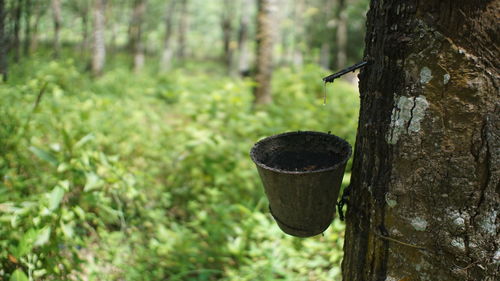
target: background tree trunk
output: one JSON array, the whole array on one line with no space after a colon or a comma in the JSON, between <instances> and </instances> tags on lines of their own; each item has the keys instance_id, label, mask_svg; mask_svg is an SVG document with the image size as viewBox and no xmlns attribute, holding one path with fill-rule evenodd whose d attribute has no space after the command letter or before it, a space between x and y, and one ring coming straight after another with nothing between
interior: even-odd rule
<instances>
[{"instance_id":1,"label":"background tree trunk","mask_svg":"<svg viewBox=\"0 0 500 281\"><path fill-rule=\"evenodd\" d=\"M21 22L22 8L23 4L23 0L18 0L14 9L13 22L13 28L12 49L14 54L13 55L13 60L14 62L18 62L20 58L20 40Z\"/></svg>"},{"instance_id":2,"label":"background tree trunk","mask_svg":"<svg viewBox=\"0 0 500 281\"><path fill-rule=\"evenodd\" d=\"M25 8L24 17L25 21L24 28L24 35L23 52L24 56L29 56L30 48L31 42L30 44L31 36L31 24L32 4L32 0L25 0Z\"/></svg>"},{"instance_id":3,"label":"background tree trunk","mask_svg":"<svg viewBox=\"0 0 500 281\"><path fill-rule=\"evenodd\" d=\"M324 16L325 18L324 23L326 31L325 37L321 45L320 54L320 59L319 63L322 67L326 69L330 69L331 52L331 41L333 41L333 36L329 36L332 33L331 28L332 14L333 8L333 0L324 0Z\"/></svg>"},{"instance_id":4,"label":"background tree trunk","mask_svg":"<svg viewBox=\"0 0 500 281\"><path fill-rule=\"evenodd\" d=\"M345 0L339 0L337 8L337 16L336 20L337 28L336 37L337 51L336 60L337 64L336 65L338 69L342 69L346 67L346 63L347 57L346 53L347 39L347 17L345 9Z\"/></svg>"},{"instance_id":5,"label":"background tree trunk","mask_svg":"<svg viewBox=\"0 0 500 281\"><path fill-rule=\"evenodd\" d=\"M160 63L160 70L165 71L169 70L172 64L173 47L172 44L173 22L173 18L175 10L175 5L177 2L176 0L172 0L166 5L165 14L165 28L164 43Z\"/></svg>"},{"instance_id":6,"label":"background tree trunk","mask_svg":"<svg viewBox=\"0 0 500 281\"><path fill-rule=\"evenodd\" d=\"M250 71L250 54L248 46L249 36L249 31L251 8L253 5L253 0L242 0L241 5L241 11L240 26L238 34L238 46L239 50L238 63L238 69L239 75L244 77L249 75Z\"/></svg>"},{"instance_id":7,"label":"background tree trunk","mask_svg":"<svg viewBox=\"0 0 500 281\"><path fill-rule=\"evenodd\" d=\"M52 0L53 23L54 23L54 38L53 40L54 56L59 58L61 45L60 40L61 17L61 4L60 0Z\"/></svg>"},{"instance_id":8,"label":"background tree trunk","mask_svg":"<svg viewBox=\"0 0 500 281\"><path fill-rule=\"evenodd\" d=\"M301 67L303 64L304 57L303 55L303 51L305 48L305 35L304 31L305 27L304 25L305 21L304 20L305 0L295 0L294 11L294 31L293 31L295 39L294 38L295 47L293 53L293 58L292 62L294 66Z\"/></svg>"},{"instance_id":9,"label":"background tree trunk","mask_svg":"<svg viewBox=\"0 0 500 281\"><path fill-rule=\"evenodd\" d=\"M266 104L272 102L271 91L271 81L273 64L273 60L272 56L273 52L273 24L274 0L258 0L257 31L256 39L257 43L256 74L255 79L257 84L254 89L255 103L258 104Z\"/></svg>"},{"instance_id":10,"label":"background tree trunk","mask_svg":"<svg viewBox=\"0 0 500 281\"><path fill-rule=\"evenodd\" d=\"M146 0L135 0L133 10L130 27L130 31L129 35L131 36L132 47L134 60L133 68L135 72L139 72L143 68L145 59L144 54L144 45L142 36L143 30L143 24L146 8Z\"/></svg>"},{"instance_id":11,"label":"background tree trunk","mask_svg":"<svg viewBox=\"0 0 500 281\"><path fill-rule=\"evenodd\" d=\"M343 279L348 281L453 280L500 280L500 220L499 215L500 143L499 44L497 36L500 32L497 18L500 1L442 0L416 1L388 0L384 1L372 1L368 17L365 54L375 62L363 70L360 76L361 107L347 216L346 241L344 246Z\"/></svg>"},{"instance_id":12,"label":"background tree trunk","mask_svg":"<svg viewBox=\"0 0 500 281\"><path fill-rule=\"evenodd\" d=\"M83 56L88 50L89 40L88 24L89 14L89 8L90 8L87 4L87 2L85 2L82 7L80 11L81 27L82 37L82 41L80 47L80 51Z\"/></svg>"},{"instance_id":13,"label":"background tree trunk","mask_svg":"<svg viewBox=\"0 0 500 281\"><path fill-rule=\"evenodd\" d=\"M233 28L234 30L233 22L233 18L235 11L235 0L223 0L223 5L221 17L221 24L223 44L223 61L229 73L233 72L232 71L233 60L234 50L234 46L232 46Z\"/></svg>"},{"instance_id":14,"label":"background tree trunk","mask_svg":"<svg viewBox=\"0 0 500 281\"><path fill-rule=\"evenodd\" d=\"M35 18L31 34L30 45L30 52L32 53L36 51L38 47L38 31L40 20L43 14L45 9L43 9L42 4L40 1L36 1L35 4L35 11L34 9Z\"/></svg>"},{"instance_id":15,"label":"background tree trunk","mask_svg":"<svg viewBox=\"0 0 500 281\"><path fill-rule=\"evenodd\" d=\"M97 76L101 75L104 67L106 55L105 42L104 34L105 22L105 17L104 19L105 11L105 0L94 0L93 15L93 37L92 48L93 50L91 64L91 69L92 75Z\"/></svg>"},{"instance_id":16,"label":"background tree trunk","mask_svg":"<svg viewBox=\"0 0 500 281\"><path fill-rule=\"evenodd\" d=\"M8 75L7 55L8 51L8 44L5 27L6 23L5 19L6 15L6 9L5 2L4 0L0 0L0 74L2 78L3 81L7 81Z\"/></svg>"},{"instance_id":17,"label":"background tree trunk","mask_svg":"<svg viewBox=\"0 0 500 281\"><path fill-rule=\"evenodd\" d=\"M189 0L181 0L181 3L179 17L180 17L179 22L178 43L178 47L177 54L179 59L182 60L184 59L186 55L187 41L187 35L189 27L188 1Z\"/></svg>"}]
</instances>

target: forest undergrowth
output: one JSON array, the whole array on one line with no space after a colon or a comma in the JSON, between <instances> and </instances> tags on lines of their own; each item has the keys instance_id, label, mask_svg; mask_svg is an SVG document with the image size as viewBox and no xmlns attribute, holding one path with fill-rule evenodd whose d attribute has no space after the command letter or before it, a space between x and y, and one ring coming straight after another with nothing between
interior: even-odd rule
<instances>
[{"instance_id":1,"label":"forest undergrowth","mask_svg":"<svg viewBox=\"0 0 500 281\"><path fill-rule=\"evenodd\" d=\"M321 80L328 72L315 65L306 65L302 69L280 68L274 72L272 105L253 107L252 80L226 76L219 66L209 63L190 62L185 67L162 73L151 67L137 75L128 69L127 62L119 60L98 79L93 79L75 59L53 61L40 54L11 67L10 82L0 85L0 280L306 280L340 280L344 224L336 219L324 235L306 239L293 238L282 233L269 214L267 203L257 172L249 156L250 147L260 138L281 132L301 130L330 131L354 144L358 113L358 95L356 86L340 81L327 87L328 103L323 105L324 86ZM349 167L343 184L349 181Z\"/></svg>"}]
</instances>

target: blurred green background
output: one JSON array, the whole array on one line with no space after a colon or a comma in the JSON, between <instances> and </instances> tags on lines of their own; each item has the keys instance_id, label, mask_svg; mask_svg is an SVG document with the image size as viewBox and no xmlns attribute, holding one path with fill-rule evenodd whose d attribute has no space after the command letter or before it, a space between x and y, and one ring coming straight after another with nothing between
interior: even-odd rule
<instances>
[{"instance_id":1,"label":"blurred green background","mask_svg":"<svg viewBox=\"0 0 500 281\"><path fill-rule=\"evenodd\" d=\"M344 224L336 219L323 235L306 239L294 238L281 232L268 212L268 204L256 170L249 156L250 147L260 138L287 131L301 130L330 131L354 145L359 105L356 79L340 80L325 88L321 78L337 69L339 21L344 20L347 39L342 64L354 63L362 58L365 17L368 0L274 0L275 43L273 53L272 104L255 106L253 97L257 1L189 0L183 13L181 0L170 10L171 1L150 0L144 3L140 40L144 64L137 66L137 43L131 42L134 12L141 1L129 0L104 1L106 58L102 73L92 76L90 62L95 54L92 44L96 2L71 0L22 1L2 0L3 42L0 48L5 50L4 81L0 83L0 280L340 280ZM249 18L247 47L248 73L239 63L243 50L239 38L242 19L246 14ZM166 67L161 62L167 24L172 26L171 48L175 51ZM225 45L224 33L228 20L232 27ZM55 28L58 3L60 11L59 32ZM350 177L350 164L343 181L346 187ZM188 29L182 30L183 17L188 17ZM181 46L186 53L184 57L177 55ZM323 105L324 90L328 95L327 105ZM231 51L229 64L226 44Z\"/></svg>"}]
</instances>

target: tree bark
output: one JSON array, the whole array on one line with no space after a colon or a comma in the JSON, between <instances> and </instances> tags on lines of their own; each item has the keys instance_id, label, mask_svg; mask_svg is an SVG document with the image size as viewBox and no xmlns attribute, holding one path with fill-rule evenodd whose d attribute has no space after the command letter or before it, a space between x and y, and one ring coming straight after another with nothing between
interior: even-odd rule
<instances>
[{"instance_id":1,"label":"tree bark","mask_svg":"<svg viewBox=\"0 0 500 281\"><path fill-rule=\"evenodd\" d=\"M23 4L23 0L18 0L14 9L13 26L12 51L13 49L13 60L14 62L18 62L20 58L20 42L21 22L22 8Z\"/></svg>"},{"instance_id":2,"label":"tree bark","mask_svg":"<svg viewBox=\"0 0 500 281\"><path fill-rule=\"evenodd\" d=\"M244 77L249 75L250 71L250 55L248 46L249 32L250 18L250 14L251 8L253 4L253 0L242 0L241 12L240 25L238 35L238 46L239 50L238 63L238 69L239 75Z\"/></svg>"},{"instance_id":3,"label":"tree bark","mask_svg":"<svg viewBox=\"0 0 500 281\"><path fill-rule=\"evenodd\" d=\"M324 18L325 16L324 24L326 32L323 41L321 45L320 54L320 60L319 62L322 67L326 69L330 69L331 51L331 41L333 41L333 36L329 35L332 31L330 22L332 21L333 0L324 0Z\"/></svg>"},{"instance_id":4,"label":"tree bark","mask_svg":"<svg viewBox=\"0 0 500 281\"><path fill-rule=\"evenodd\" d=\"M60 0L52 0L53 23L54 23L54 38L53 40L54 56L59 58L61 45L60 40L60 36L61 20L62 22L61 15L61 4Z\"/></svg>"},{"instance_id":5,"label":"tree bark","mask_svg":"<svg viewBox=\"0 0 500 281\"><path fill-rule=\"evenodd\" d=\"M303 64L303 53L305 48L304 17L305 4L305 0L295 0L294 9L295 7L294 14L294 37L295 47L293 53L293 59L292 61L294 66L301 67Z\"/></svg>"},{"instance_id":6,"label":"tree bark","mask_svg":"<svg viewBox=\"0 0 500 281\"><path fill-rule=\"evenodd\" d=\"M257 84L254 89L255 104L266 104L272 102L271 91L271 83L273 63L273 57L272 59L274 41L273 28L274 0L258 0L257 31L257 43L256 74L255 79Z\"/></svg>"},{"instance_id":7,"label":"tree bark","mask_svg":"<svg viewBox=\"0 0 500 281\"><path fill-rule=\"evenodd\" d=\"M43 10L42 4L40 1L36 1L34 13L35 15L35 19L33 25L30 42L30 52L33 52L32 53L36 51L38 47L38 29L40 21L41 18L45 10L44 8Z\"/></svg>"},{"instance_id":8,"label":"tree bark","mask_svg":"<svg viewBox=\"0 0 500 281\"><path fill-rule=\"evenodd\" d=\"M0 0L0 74L3 81L7 81L8 75L7 52L8 54L8 45L5 26L6 22L5 20L6 14L6 9L5 2L4 0Z\"/></svg>"},{"instance_id":9,"label":"tree bark","mask_svg":"<svg viewBox=\"0 0 500 281\"><path fill-rule=\"evenodd\" d=\"M338 69L342 69L346 67L347 55L346 56L347 38L347 17L345 9L345 0L339 0L337 8L337 30L336 34L337 52L336 60L337 64L336 65Z\"/></svg>"},{"instance_id":10,"label":"tree bark","mask_svg":"<svg viewBox=\"0 0 500 281\"><path fill-rule=\"evenodd\" d=\"M92 47L93 51L91 63L91 71L93 76L99 76L102 74L105 62L106 57L105 40L104 36L105 20L105 0L94 0L93 13L93 38Z\"/></svg>"},{"instance_id":11,"label":"tree bark","mask_svg":"<svg viewBox=\"0 0 500 281\"><path fill-rule=\"evenodd\" d=\"M80 52L83 56L88 51L89 39L88 23L89 17L89 6L87 2L84 2L84 3L81 8L80 12L81 28L81 32L82 40L80 46Z\"/></svg>"},{"instance_id":12,"label":"tree bark","mask_svg":"<svg viewBox=\"0 0 500 281\"><path fill-rule=\"evenodd\" d=\"M175 5L178 1L172 0L166 5L165 14L165 31L163 48L160 63L160 70L164 72L170 69L172 64L173 47L172 44L173 22L173 18L175 10Z\"/></svg>"},{"instance_id":13,"label":"tree bark","mask_svg":"<svg viewBox=\"0 0 500 281\"><path fill-rule=\"evenodd\" d=\"M139 72L143 68L145 59L144 54L144 44L142 36L143 30L143 24L146 8L146 0L135 0L132 14L130 27L130 31L129 35L131 36L132 47L134 60L133 68L135 72Z\"/></svg>"},{"instance_id":14,"label":"tree bark","mask_svg":"<svg viewBox=\"0 0 500 281\"><path fill-rule=\"evenodd\" d=\"M233 64L234 46L232 46L233 29L234 29L233 23L234 5L234 0L223 0L223 5L221 17L221 24L223 44L223 61L226 67L228 72L231 73Z\"/></svg>"},{"instance_id":15,"label":"tree bark","mask_svg":"<svg viewBox=\"0 0 500 281\"><path fill-rule=\"evenodd\" d=\"M179 59L182 60L184 59L186 55L187 41L187 35L189 27L188 1L189 0L181 0L181 3L179 17L180 17L179 22L178 41L178 45L177 54Z\"/></svg>"},{"instance_id":16,"label":"tree bark","mask_svg":"<svg viewBox=\"0 0 500 281\"><path fill-rule=\"evenodd\" d=\"M25 13L24 35L23 52L24 56L29 56L30 51L31 39L31 24L32 4L32 0L25 0L25 9L24 7Z\"/></svg>"},{"instance_id":17,"label":"tree bark","mask_svg":"<svg viewBox=\"0 0 500 281\"><path fill-rule=\"evenodd\" d=\"M361 107L347 215L346 240L344 247L343 280L354 281L438 280L442 281L473 280L491 281L500 279L500 136L499 51L497 15L500 8L500 1L460 0L440 0L418 1L388 0L372 1L368 17L365 54L374 61L360 73Z\"/></svg>"}]
</instances>

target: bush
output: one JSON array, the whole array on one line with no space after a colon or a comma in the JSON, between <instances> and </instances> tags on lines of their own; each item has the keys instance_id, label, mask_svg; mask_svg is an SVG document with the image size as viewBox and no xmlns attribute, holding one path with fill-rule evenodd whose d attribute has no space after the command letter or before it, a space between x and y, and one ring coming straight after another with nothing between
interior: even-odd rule
<instances>
[{"instance_id":1,"label":"bush","mask_svg":"<svg viewBox=\"0 0 500 281\"><path fill-rule=\"evenodd\" d=\"M328 104L322 105L323 84L320 79L326 73L316 66L307 66L301 71L283 68L274 73L273 105L256 108L252 106L252 81L234 79L200 70L176 70L164 75L148 71L138 76L124 69L110 70L103 78L94 81L75 67L72 61L48 63L41 58L29 62L32 72L22 73L27 66L22 64L13 69L16 81L0 86L0 135L0 275L7 280L13 275L26 275L32 280L80 279L105 280L245 280L339 280L343 225L336 220L323 236L303 240L286 236L279 230L268 213L266 200L255 168L248 155L249 149L260 138L285 131L304 130L331 131L353 143L355 139L358 99L355 88L342 81L328 87ZM35 99L42 95L40 104L33 111Z\"/></svg>"}]
</instances>

